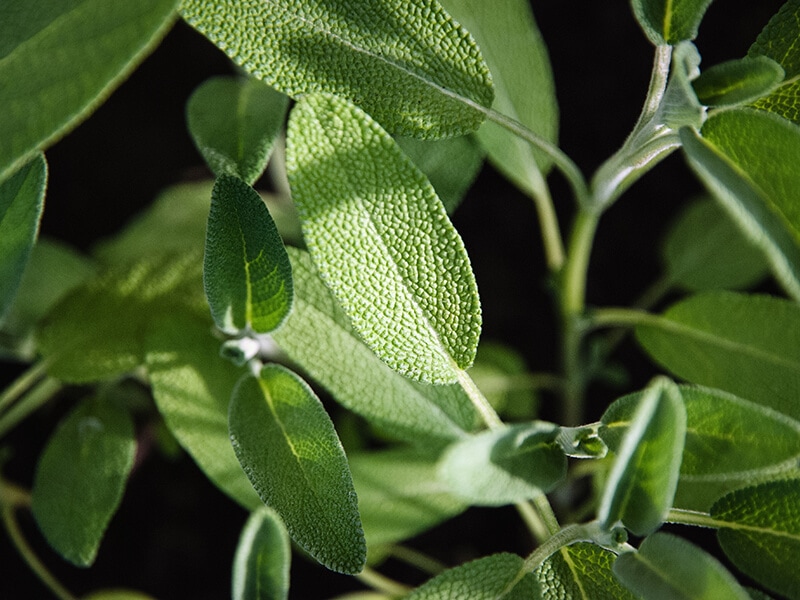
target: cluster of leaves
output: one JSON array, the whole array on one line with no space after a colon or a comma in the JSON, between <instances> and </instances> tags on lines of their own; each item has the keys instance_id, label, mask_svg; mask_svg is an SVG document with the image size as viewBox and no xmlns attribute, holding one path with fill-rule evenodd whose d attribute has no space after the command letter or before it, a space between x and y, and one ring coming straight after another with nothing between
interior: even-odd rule
<instances>
[{"instance_id":1,"label":"cluster of leaves","mask_svg":"<svg viewBox=\"0 0 800 600\"><path fill-rule=\"evenodd\" d=\"M123 391L130 378L145 382L169 432L219 488L251 512L234 561L234 598L285 598L289 587L290 541L330 570L352 574L377 567L393 546L473 506L516 505L539 544L527 558L502 552L442 572L415 590L379 585L380 598L717 598L767 597L745 589L718 559L677 536L657 531L666 521L713 528L730 563L772 592L800 599L800 579L792 564L800 543L800 204L798 200L800 33L800 1L787 1L744 57L700 72L695 37L709 1L632 0L633 12L655 48L654 74L643 112L627 141L588 182L556 145L558 113L546 50L527 2L470 0L263 2L256 0L72 0L9 4L0 27L0 133L0 305L4 351L18 360L38 362L0 397L0 434L5 432L67 384L91 384L96 391L74 408L44 447L30 496L0 481L4 523L12 530L15 510L27 502L45 538L66 560L90 566L121 498L137 452L132 403ZM88 115L157 43L179 15L232 58L244 74L208 80L187 101L187 126L216 180L169 189L125 231L83 258L36 236L46 188L44 149ZM564 343L563 425L537 420L530 401L512 408L481 392L481 379L513 377L480 357L481 312L477 288L464 245L449 218L485 158L537 203L549 268L558 284ZM585 307L584 290L592 237L602 214L637 178L678 147L711 194L673 225L664 248L665 287L685 293L661 314L641 309ZM616 400L597 423L576 423L590 367L586 341L605 327L633 326L641 349L684 385L660 375L647 388ZM568 459L585 459L597 489L588 506L595 519L561 526L545 495L574 481ZM368 422L382 449L345 451L316 388ZM576 215L568 248L562 244L545 177L554 168L566 176L576 197ZM786 297L740 292L772 273ZM272 158L277 194L261 194L253 188ZM643 539L637 548L627 543L628 532Z\"/></svg>"}]
</instances>

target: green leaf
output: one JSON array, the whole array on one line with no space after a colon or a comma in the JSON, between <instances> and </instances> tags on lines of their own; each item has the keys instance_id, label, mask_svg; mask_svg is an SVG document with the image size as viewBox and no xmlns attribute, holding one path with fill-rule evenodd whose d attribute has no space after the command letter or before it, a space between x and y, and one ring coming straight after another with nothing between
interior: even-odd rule
<instances>
[{"instance_id":1,"label":"green leaf","mask_svg":"<svg viewBox=\"0 0 800 600\"><path fill-rule=\"evenodd\" d=\"M262 368L258 377L248 376L242 379L234 390L229 413L229 429L234 450L248 477L263 501L279 513L293 539L312 556L329 569L348 574L358 573L363 568L366 558L366 546L357 506L357 500L345 455L330 419L313 391L297 375L278 365L268 365Z\"/></svg>"},{"instance_id":2,"label":"green leaf","mask_svg":"<svg viewBox=\"0 0 800 600\"><path fill-rule=\"evenodd\" d=\"M744 236L729 215L710 199L702 199L687 206L670 228L662 246L662 256L670 282L690 291L747 288L757 283L766 276L768 269L766 261L758 248Z\"/></svg>"},{"instance_id":3,"label":"green leaf","mask_svg":"<svg viewBox=\"0 0 800 600\"><path fill-rule=\"evenodd\" d=\"M512 422L530 420L535 416L538 403L537 394L524 357L508 346L499 343L482 341L478 348L475 362L469 371L469 375L496 411L508 421Z\"/></svg>"},{"instance_id":4,"label":"green leaf","mask_svg":"<svg viewBox=\"0 0 800 600\"><path fill-rule=\"evenodd\" d=\"M493 94L490 74L474 41L434 0L397 1L363 0L356 4L343 0L310 3L281 0L266 3L258 0L184 0L181 9L183 17L251 74L296 99L317 92L333 93L353 101L394 133L425 138L447 137L464 134L478 128L484 116L482 108L491 105Z\"/></svg>"},{"instance_id":5,"label":"green leaf","mask_svg":"<svg viewBox=\"0 0 800 600\"><path fill-rule=\"evenodd\" d=\"M262 506L259 510L251 514L241 534L234 560L232 586L232 600L282 600L288 598L291 551L289 536L278 514L268 507Z\"/></svg>"},{"instance_id":6,"label":"green leaf","mask_svg":"<svg viewBox=\"0 0 800 600\"><path fill-rule=\"evenodd\" d=\"M676 375L691 382L724 390L743 398L772 408L800 420L800 405L797 400L800 383L800 304L766 295L752 295L719 291L700 294L681 301L671 307L660 317L649 319L646 325L636 326L637 339L652 358Z\"/></svg>"},{"instance_id":7,"label":"green leaf","mask_svg":"<svg viewBox=\"0 0 800 600\"><path fill-rule=\"evenodd\" d=\"M763 585L792 599L800 598L800 574L797 569L797 557L800 552L800 479L776 481L731 492L717 501L711 508L710 514L718 528L718 539L725 553L737 567Z\"/></svg>"},{"instance_id":8,"label":"green leaf","mask_svg":"<svg viewBox=\"0 0 800 600\"><path fill-rule=\"evenodd\" d=\"M664 378L659 378L647 388L641 398L630 425L620 444L619 451L608 478L598 512L598 518L604 528L609 529L619 521L635 535L645 535L653 531L663 522L675 494L686 432L686 413L679 389L675 384Z\"/></svg>"},{"instance_id":9,"label":"green leaf","mask_svg":"<svg viewBox=\"0 0 800 600\"><path fill-rule=\"evenodd\" d=\"M2 322L15 296L37 236L43 207L47 178L47 165L43 155L40 154L4 181L0 177L0 323Z\"/></svg>"},{"instance_id":10,"label":"green leaf","mask_svg":"<svg viewBox=\"0 0 800 600\"><path fill-rule=\"evenodd\" d=\"M205 290L213 318L219 328L229 334L252 331L265 334L280 326L291 309L293 293L290 263L281 238L265 204L254 189L237 177L223 174L218 178L213 190L206 240L203 277Z\"/></svg>"},{"instance_id":11,"label":"green leaf","mask_svg":"<svg viewBox=\"0 0 800 600\"><path fill-rule=\"evenodd\" d=\"M482 432L455 443L446 450L439 465L439 476L449 487L453 494L475 505L497 506L525 501L552 489L566 476L567 460L556 439L560 431L559 426L543 422L533 422L514 425Z\"/></svg>"},{"instance_id":12,"label":"green leaf","mask_svg":"<svg viewBox=\"0 0 800 600\"><path fill-rule=\"evenodd\" d=\"M520 600L538 597L538 586L534 576L523 572L524 562L521 557L507 553L502 553L481 558L451 569L432 579L407 596L405 600Z\"/></svg>"},{"instance_id":13,"label":"green leaf","mask_svg":"<svg viewBox=\"0 0 800 600\"><path fill-rule=\"evenodd\" d=\"M461 369L469 367L474 359L481 327L480 307L475 281L462 240L450 222L431 185L376 122L354 105L332 96L313 95L301 98L290 116L287 146L287 166L294 198L299 210L307 245L321 275L351 319L353 326L373 351L391 367L407 377L431 383L454 383Z\"/></svg>"},{"instance_id":14,"label":"green leaf","mask_svg":"<svg viewBox=\"0 0 800 600\"><path fill-rule=\"evenodd\" d=\"M400 542L419 534L444 521L461 513L467 508L466 504L450 494L436 477L436 457L416 450L403 448L374 452L350 453L348 460L359 501L359 509L368 546L373 548L379 545Z\"/></svg>"},{"instance_id":15,"label":"green leaf","mask_svg":"<svg viewBox=\"0 0 800 600\"><path fill-rule=\"evenodd\" d=\"M435 386L412 382L388 368L365 344L352 327L330 292L319 277L308 253L288 247L293 268L295 308L282 327L272 335L286 353L332 394L339 403L395 436L416 444L429 443L440 445L461 437L477 423L478 417L468 397L458 385Z\"/></svg>"},{"instance_id":16,"label":"green leaf","mask_svg":"<svg viewBox=\"0 0 800 600\"><path fill-rule=\"evenodd\" d=\"M679 42L687 40L693 40L697 35L699 25L706 11L712 0L632 0L633 11L639 23L652 43L656 45L668 44L675 45Z\"/></svg>"},{"instance_id":17,"label":"green leaf","mask_svg":"<svg viewBox=\"0 0 800 600\"><path fill-rule=\"evenodd\" d=\"M123 0L43 0L35 3L16 2L13 9L4 9L0 33L0 105L4 109L0 121L0 182L34 155L67 133L96 109L158 43L173 23L177 0L145 0L134 2Z\"/></svg>"},{"instance_id":18,"label":"green leaf","mask_svg":"<svg viewBox=\"0 0 800 600\"><path fill-rule=\"evenodd\" d=\"M542 600L635 600L634 596L618 582L612 571L612 565L617 555L594 544L585 542L580 542L563 547L552 555L532 573L540 584Z\"/></svg>"},{"instance_id":19,"label":"green leaf","mask_svg":"<svg viewBox=\"0 0 800 600\"><path fill-rule=\"evenodd\" d=\"M187 121L189 130L198 149L216 176L226 174L235 176L252 185L262 174L267 164L275 142L282 129L288 107L288 98L256 79L251 78L213 77L206 81L194 91L187 104Z\"/></svg>"},{"instance_id":20,"label":"green leaf","mask_svg":"<svg viewBox=\"0 0 800 600\"><path fill-rule=\"evenodd\" d=\"M744 58L725 62L714 66L702 72L698 78L693 81L693 86L699 100L706 106L730 106L752 102L768 94L784 80L784 70L777 62L766 56L749 56Z\"/></svg>"},{"instance_id":21,"label":"green leaf","mask_svg":"<svg viewBox=\"0 0 800 600\"><path fill-rule=\"evenodd\" d=\"M659 108L659 116L663 123L673 130L677 130L681 127L688 126L698 130L705 120L707 109L699 101L693 87L693 82L700 74L701 57L696 47L692 42L685 41L678 44L673 53L669 80Z\"/></svg>"},{"instance_id":22,"label":"green leaf","mask_svg":"<svg viewBox=\"0 0 800 600\"><path fill-rule=\"evenodd\" d=\"M228 427L228 409L232 391L242 374L241 370L219 357L219 340L213 336L209 319L194 318L185 314L175 314L152 320L145 341L145 362L154 400L171 433L213 483L244 507L252 510L263 505L244 474L231 445Z\"/></svg>"},{"instance_id":23,"label":"green leaf","mask_svg":"<svg viewBox=\"0 0 800 600\"><path fill-rule=\"evenodd\" d=\"M733 600L749 600L749 596L720 562L696 546L681 538L665 533L657 533L648 537L641 545L638 552L632 552L621 555L614 564L613 571L626 587L646 600L718 600L723 598Z\"/></svg>"},{"instance_id":24,"label":"green leaf","mask_svg":"<svg viewBox=\"0 0 800 600\"><path fill-rule=\"evenodd\" d=\"M110 589L93 592L86 596L82 597L82 600L156 600L151 596L138 591L123 589Z\"/></svg>"},{"instance_id":25,"label":"green leaf","mask_svg":"<svg viewBox=\"0 0 800 600\"><path fill-rule=\"evenodd\" d=\"M129 473L133 465L136 446L133 423L127 411L115 405L112 395L81 402L60 425L48 442L39 460L32 491L32 512L44 536L58 553L77 566L89 566L94 562L101 539L121 500Z\"/></svg>"},{"instance_id":26,"label":"green leaf","mask_svg":"<svg viewBox=\"0 0 800 600\"><path fill-rule=\"evenodd\" d=\"M496 93L493 109L516 120L548 141L556 143L558 131L558 106L547 48L531 11L530 3L524 0L504 0L500 2L487 2L483 0L443 0L442 4L450 14L470 31L477 41L491 71ZM535 150L526 142L494 123L486 122L478 132L478 138L486 149L493 165L526 193L537 196L547 192L543 176L549 169L551 162L548 156Z\"/></svg>"},{"instance_id":27,"label":"green leaf","mask_svg":"<svg viewBox=\"0 0 800 600\"><path fill-rule=\"evenodd\" d=\"M800 174L792 167L800 158L800 130L794 125L777 116L752 109L732 109L714 113L706 122L702 130L702 138L687 130L681 130L680 137L690 165L751 241L764 252L777 279L793 297L800 300L800 205L793 194L800 184ZM776 151L780 152L782 160L773 160Z\"/></svg>"}]
</instances>

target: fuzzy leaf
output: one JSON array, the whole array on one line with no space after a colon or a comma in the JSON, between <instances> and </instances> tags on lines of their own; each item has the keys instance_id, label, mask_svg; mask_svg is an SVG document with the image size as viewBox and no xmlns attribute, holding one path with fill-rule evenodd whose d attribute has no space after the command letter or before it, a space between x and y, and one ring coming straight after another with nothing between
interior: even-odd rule
<instances>
[{"instance_id":1,"label":"fuzzy leaf","mask_svg":"<svg viewBox=\"0 0 800 600\"><path fill-rule=\"evenodd\" d=\"M718 528L719 541L725 553L737 567L763 585L792 599L800 599L800 574L797 569L797 557L800 552L800 479L776 481L734 491L719 499L711 508L710 514Z\"/></svg>"},{"instance_id":2,"label":"fuzzy leaf","mask_svg":"<svg viewBox=\"0 0 800 600\"><path fill-rule=\"evenodd\" d=\"M425 138L446 137L465 134L477 128L483 119L481 108L491 106L493 91L489 72L474 41L434 0L365 0L355 3L339 0L305 2L245 0L184 0L181 9L183 17L251 74L296 99L309 94L326 92L347 98L362 108L393 133Z\"/></svg>"},{"instance_id":3,"label":"fuzzy leaf","mask_svg":"<svg viewBox=\"0 0 800 600\"><path fill-rule=\"evenodd\" d=\"M526 501L543 492L549 491L566 476L567 460L557 440L560 430L556 425L543 422L533 422L485 431L455 443L447 449L439 464L439 476L449 487L453 494L475 505L496 506Z\"/></svg>"},{"instance_id":4,"label":"fuzzy leaf","mask_svg":"<svg viewBox=\"0 0 800 600\"><path fill-rule=\"evenodd\" d=\"M289 536L278 514L268 507L263 506L257 511L252 513L241 534L234 560L232 582L232 600L284 600L288 598L291 551Z\"/></svg>"},{"instance_id":5,"label":"fuzzy leaf","mask_svg":"<svg viewBox=\"0 0 800 600\"><path fill-rule=\"evenodd\" d=\"M366 545L357 507L357 500L344 451L327 413L309 386L293 373L278 365L268 365L262 368L258 377L247 376L241 380L234 390L229 413L229 429L234 450L248 477L264 503L276 510L284 521L292 538L318 561L331 570L351 574L360 572L366 561Z\"/></svg>"},{"instance_id":6,"label":"fuzzy leaf","mask_svg":"<svg viewBox=\"0 0 800 600\"><path fill-rule=\"evenodd\" d=\"M773 409L800 420L800 404L796 401L800 390L800 304L765 295L749 295L730 292L708 292L691 297L672 306L663 315L636 329L638 340L651 357L676 375L693 383L721 389Z\"/></svg>"},{"instance_id":7,"label":"fuzzy leaf","mask_svg":"<svg viewBox=\"0 0 800 600\"><path fill-rule=\"evenodd\" d=\"M648 537L641 545L638 552L632 552L621 555L614 564L613 571L626 587L646 600L718 600L723 598L733 600L749 600L749 596L720 562L696 546L681 538L665 533L657 533Z\"/></svg>"},{"instance_id":8,"label":"fuzzy leaf","mask_svg":"<svg viewBox=\"0 0 800 600\"><path fill-rule=\"evenodd\" d=\"M35 152L42 150L67 133L96 109L158 43L173 23L177 0L144 0L133 2L122 0L43 0L36 2L13 2L13 8L7 4L0 19L0 103L3 109L0 119L0 182L30 159Z\"/></svg>"},{"instance_id":9,"label":"fuzzy leaf","mask_svg":"<svg viewBox=\"0 0 800 600\"><path fill-rule=\"evenodd\" d=\"M668 44L675 45L679 42L687 40L693 40L697 35L699 25L706 11L712 0L631 0L635 16L650 40L654 45Z\"/></svg>"},{"instance_id":10,"label":"fuzzy leaf","mask_svg":"<svg viewBox=\"0 0 800 600\"><path fill-rule=\"evenodd\" d=\"M621 521L623 525L636 535L645 535L651 532L663 522L675 494L686 432L686 413L679 388L667 379L658 379L644 392L628 429L620 444L616 459L609 475L598 512L598 518L604 528L609 529Z\"/></svg>"},{"instance_id":11,"label":"fuzzy leaf","mask_svg":"<svg viewBox=\"0 0 800 600\"><path fill-rule=\"evenodd\" d=\"M265 204L254 189L237 177L223 174L218 178L213 190L205 248L203 280L212 315L218 327L229 334L253 331L257 333L266 333L280 326L291 309L293 295L290 263L281 238Z\"/></svg>"},{"instance_id":12,"label":"fuzzy leaf","mask_svg":"<svg viewBox=\"0 0 800 600\"><path fill-rule=\"evenodd\" d=\"M47 165L43 155L39 154L27 164L23 166L4 181L0 177L0 323L2 322L13 300L19 286L27 263L38 234L40 220L43 209L47 178Z\"/></svg>"},{"instance_id":13,"label":"fuzzy leaf","mask_svg":"<svg viewBox=\"0 0 800 600\"><path fill-rule=\"evenodd\" d=\"M729 61L714 66L702 72L698 78L693 81L693 87L701 103L707 106L729 106L751 102L766 95L780 84L784 77L784 70L778 63L766 56L751 56L741 59Z\"/></svg>"},{"instance_id":14,"label":"fuzzy leaf","mask_svg":"<svg viewBox=\"0 0 800 600\"><path fill-rule=\"evenodd\" d=\"M113 396L106 396L83 402L63 421L48 442L39 460L32 492L32 512L46 539L60 555L77 566L89 566L94 562L101 539L121 500L130 470L133 464L136 445L132 420L127 411L115 405Z\"/></svg>"},{"instance_id":15,"label":"fuzzy leaf","mask_svg":"<svg viewBox=\"0 0 800 600\"><path fill-rule=\"evenodd\" d=\"M207 80L194 91L187 104L187 119L189 130L198 149L216 177L226 174L235 176L251 185L261 176L267 164L275 142L283 126L288 106L288 98L253 78L215 77Z\"/></svg>"},{"instance_id":16,"label":"fuzzy leaf","mask_svg":"<svg viewBox=\"0 0 800 600\"><path fill-rule=\"evenodd\" d=\"M481 319L477 288L464 245L429 182L381 127L356 106L332 96L304 96L296 105L290 118L287 147L287 166L293 194L302 221L306 243L320 273L367 344L390 367L411 378L432 383L455 383L460 369L468 368L474 359L481 327Z\"/></svg>"},{"instance_id":17,"label":"fuzzy leaf","mask_svg":"<svg viewBox=\"0 0 800 600\"><path fill-rule=\"evenodd\" d=\"M318 382L330 391L338 402L394 436L417 444L428 443L440 445L461 437L476 424L478 417L468 397L458 385L436 386L412 382L393 371L377 358L353 329L332 295L319 277L308 253L288 247L293 269L295 296L295 309L281 328L273 334L275 341Z\"/></svg>"}]
</instances>

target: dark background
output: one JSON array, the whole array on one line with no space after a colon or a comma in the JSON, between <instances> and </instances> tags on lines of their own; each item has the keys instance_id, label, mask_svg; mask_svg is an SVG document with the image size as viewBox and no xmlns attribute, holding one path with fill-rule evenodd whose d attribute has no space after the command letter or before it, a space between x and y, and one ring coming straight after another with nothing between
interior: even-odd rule
<instances>
[{"instance_id":1,"label":"dark background","mask_svg":"<svg viewBox=\"0 0 800 600\"><path fill-rule=\"evenodd\" d=\"M51 176L41 234L61 239L82 250L120 229L132 215L146 206L161 188L204 173L203 162L185 130L184 105L192 90L210 75L233 72L225 55L180 21L159 47L95 114L47 152ZM95 566L86 571L70 567L45 546L27 514L20 514L24 529L47 565L76 593L86 593L101 586L129 586L162 598L228 598L232 555L246 514L213 487L186 456L171 461L154 452L132 477L118 514L113 519ZM549 46L561 111L560 145L589 174L622 143L640 111L649 78L653 50L636 25L627 2L621 0L539 0L532 3L541 30ZM503 341L522 353L532 371L557 368L555 325L533 205L486 165L454 219L473 261L484 308L484 339ZM628 304L659 275L658 240L672 214L702 187L689 175L679 152L673 154L627 193L602 219L592 260L587 294L590 305ZM416 540L417 546L451 564L495 551L529 552L530 544L513 510L475 510ZM782 1L719 0L710 6L697 41L705 67L743 55ZM5 470L9 478L30 486L36 458L64 409L56 405L34 416L3 440L16 454ZM333 574L296 557L292 569L292 598L325 598L359 585L350 578ZM3 533L0 537L0 598L46 598L45 590L21 562ZM629 344L619 355L631 369L631 387L642 385L653 373L653 367ZM573 207L568 188L556 173L549 177L561 223L568 223ZM591 389L590 409L597 413L614 397L615 389Z\"/></svg>"}]
</instances>

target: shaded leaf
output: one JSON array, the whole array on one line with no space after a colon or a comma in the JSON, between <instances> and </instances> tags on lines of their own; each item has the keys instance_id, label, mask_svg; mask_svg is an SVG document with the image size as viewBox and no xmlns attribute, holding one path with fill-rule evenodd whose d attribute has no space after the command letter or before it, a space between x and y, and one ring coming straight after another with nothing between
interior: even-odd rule
<instances>
[{"instance_id":1,"label":"shaded leaf","mask_svg":"<svg viewBox=\"0 0 800 600\"><path fill-rule=\"evenodd\" d=\"M702 72L692 85L700 102L707 106L730 106L752 102L772 91L784 78L784 70L778 63L766 56L749 56L744 58L725 62L714 66Z\"/></svg>"},{"instance_id":2,"label":"shaded leaf","mask_svg":"<svg viewBox=\"0 0 800 600\"><path fill-rule=\"evenodd\" d=\"M530 420L535 416L538 403L537 395L525 359L517 352L508 346L499 343L482 341L478 348L475 361L468 374L496 411L508 421Z\"/></svg>"},{"instance_id":3,"label":"shaded leaf","mask_svg":"<svg viewBox=\"0 0 800 600\"><path fill-rule=\"evenodd\" d=\"M181 9L183 17L251 74L296 99L317 92L332 93L352 100L394 133L426 138L444 137L464 134L477 128L483 119L481 108L491 105L493 93L489 72L476 45L469 35L434 0L416 0L412 2L365 0L355 4L342 0L308 3L300 3L283 0L266 3L255 0L184 0Z\"/></svg>"},{"instance_id":4,"label":"shaded leaf","mask_svg":"<svg viewBox=\"0 0 800 600\"><path fill-rule=\"evenodd\" d=\"M291 551L289 536L279 516L269 507L263 506L251 515L242 531L234 560L232 580L232 600L280 600L288 598Z\"/></svg>"},{"instance_id":5,"label":"shaded leaf","mask_svg":"<svg viewBox=\"0 0 800 600\"><path fill-rule=\"evenodd\" d=\"M234 389L229 415L229 427L234 450L245 472L262 500L277 511L283 519L292 538L322 564L334 571L353 574L362 570L366 559L366 546L357 506L357 500L345 455L329 417L309 386L292 372L278 365L266 365L257 376L245 376Z\"/></svg>"},{"instance_id":6,"label":"shaded leaf","mask_svg":"<svg viewBox=\"0 0 800 600\"><path fill-rule=\"evenodd\" d=\"M151 596L138 591L123 589L108 589L94 592L81 598L84 600L156 600Z\"/></svg>"},{"instance_id":7,"label":"shaded leaf","mask_svg":"<svg viewBox=\"0 0 800 600\"><path fill-rule=\"evenodd\" d=\"M694 39L697 35L699 25L706 11L712 0L632 0L632 5L635 16L650 40L654 45L669 44L674 45L681 41Z\"/></svg>"},{"instance_id":8,"label":"shaded leaf","mask_svg":"<svg viewBox=\"0 0 800 600\"><path fill-rule=\"evenodd\" d=\"M464 246L429 182L377 123L355 106L333 96L304 96L296 105L290 117L287 146L287 166L293 194L302 220L306 243L320 273L367 344L392 368L411 378L432 383L455 383L459 370L472 365L482 324L476 284Z\"/></svg>"}]
</instances>

